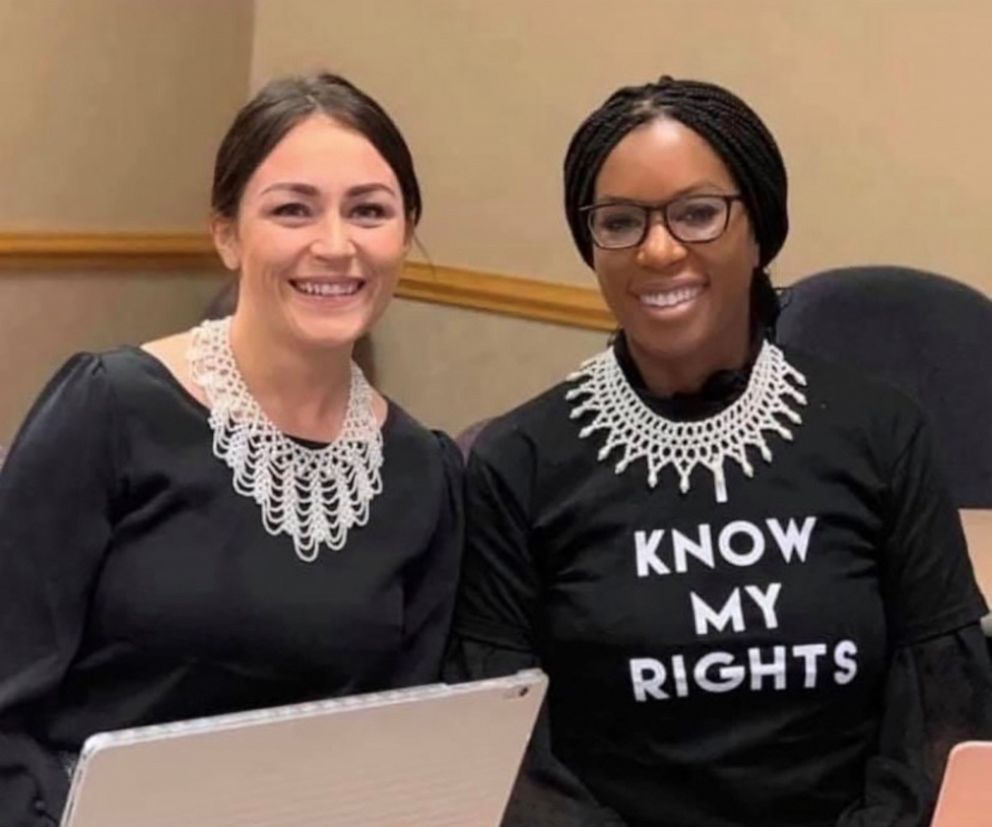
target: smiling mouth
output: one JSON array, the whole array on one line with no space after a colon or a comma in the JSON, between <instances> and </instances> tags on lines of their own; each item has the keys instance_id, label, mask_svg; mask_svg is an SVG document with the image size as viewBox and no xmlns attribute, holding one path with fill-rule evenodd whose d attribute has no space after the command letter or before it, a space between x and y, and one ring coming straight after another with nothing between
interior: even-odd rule
<instances>
[{"instance_id":1,"label":"smiling mouth","mask_svg":"<svg viewBox=\"0 0 992 827\"><path fill-rule=\"evenodd\" d=\"M679 287L671 290L639 294L638 299L641 304L655 308L670 308L691 302L703 293L705 288L701 285Z\"/></svg>"},{"instance_id":2,"label":"smiling mouth","mask_svg":"<svg viewBox=\"0 0 992 827\"><path fill-rule=\"evenodd\" d=\"M337 278L332 280L326 279L294 279L289 282L295 291L309 297L326 298L347 298L355 295L365 287L365 280L354 278Z\"/></svg>"}]
</instances>

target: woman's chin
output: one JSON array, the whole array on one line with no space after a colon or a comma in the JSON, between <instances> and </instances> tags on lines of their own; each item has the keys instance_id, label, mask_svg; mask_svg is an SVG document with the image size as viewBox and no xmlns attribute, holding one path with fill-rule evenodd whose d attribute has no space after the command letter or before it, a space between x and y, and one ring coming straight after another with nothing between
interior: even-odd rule
<instances>
[{"instance_id":1,"label":"woman's chin","mask_svg":"<svg viewBox=\"0 0 992 827\"><path fill-rule=\"evenodd\" d=\"M650 322L646 324L632 323L629 328L625 328L628 339L633 339L634 346L654 357L667 361L690 358L704 350L714 338L713 332L709 331L704 319L697 317L687 316L678 323L673 323L669 320L662 324Z\"/></svg>"},{"instance_id":2,"label":"woman's chin","mask_svg":"<svg viewBox=\"0 0 992 827\"><path fill-rule=\"evenodd\" d=\"M302 346L308 349L329 350L337 350L354 344L370 327L365 314L350 314L336 318L310 318L297 316L292 320L291 329Z\"/></svg>"},{"instance_id":3,"label":"woman's chin","mask_svg":"<svg viewBox=\"0 0 992 827\"><path fill-rule=\"evenodd\" d=\"M284 311L291 329L299 340L307 346L324 349L336 349L353 343L368 331L377 316L373 292L367 288L354 295L338 297L305 296L294 293L284 305Z\"/></svg>"}]
</instances>

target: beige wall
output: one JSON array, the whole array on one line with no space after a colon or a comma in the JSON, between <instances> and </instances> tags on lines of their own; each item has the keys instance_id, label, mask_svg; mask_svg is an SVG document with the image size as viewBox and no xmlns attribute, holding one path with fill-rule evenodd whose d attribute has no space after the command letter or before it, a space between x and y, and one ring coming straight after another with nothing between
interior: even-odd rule
<instances>
[{"instance_id":1,"label":"beige wall","mask_svg":"<svg viewBox=\"0 0 992 827\"><path fill-rule=\"evenodd\" d=\"M893 262L938 269L992 293L989 242L992 102L984 87L992 73L992 4L982 0L626 0L605 13L601 0L364 0L360 3L328 3L324 0L0 0L0 230L177 230L201 228L206 209L211 157L224 127L248 89L274 73L327 67L347 73L384 102L400 122L414 150L428 202L421 237L437 263L592 285L571 247L560 208L560 158L579 119L618 84L649 79L662 72L713 79L740 91L764 115L782 143L793 181L793 233L775 273L781 283L826 266L862 262ZM427 421L454 429L520 400L555 379L603 341L600 334L399 301L375 335L383 388ZM209 280L155 274L62 276L0 272L0 347L18 356L0 368L0 441L6 438L45 376L72 350L146 338L189 323L215 285Z\"/></svg>"},{"instance_id":2,"label":"beige wall","mask_svg":"<svg viewBox=\"0 0 992 827\"><path fill-rule=\"evenodd\" d=\"M992 72L992 4L984 0L627 0L608 6L600 0L417 0L365 0L360 3L328 3L323 0L257 0L252 83L279 72L327 66L348 74L388 105L411 141L427 194L423 239L437 262L586 284L590 282L567 237L560 205L560 163L567 140L583 116L619 84L651 80L662 72L715 80L739 92L764 116L781 142L793 182L793 232L777 271L782 282L831 265L873 262L909 264L944 271L992 293L992 242L984 229L992 220L992 152L992 98L987 89Z\"/></svg>"},{"instance_id":3,"label":"beige wall","mask_svg":"<svg viewBox=\"0 0 992 827\"><path fill-rule=\"evenodd\" d=\"M0 231L155 231L203 229L206 213L213 153L229 120L245 96L248 86L253 8L249 0L0 0ZM155 273L95 274L0 271L0 442L7 442L46 377L73 351L141 341L190 324L215 286L212 278Z\"/></svg>"},{"instance_id":4,"label":"beige wall","mask_svg":"<svg viewBox=\"0 0 992 827\"><path fill-rule=\"evenodd\" d=\"M198 275L171 275L159 273L94 274L69 272L57 274L32 273L25 275L0 274L0 339L4 354L0 362L0 444L9 444L24 414L48 377L70 354L82 350L100 350L126 343L136 344L192 325L216 289L216 280Z\"/></svg>"},{"instance_id":5,"label":"beige wall","mask_svg":"<svg viewBox=\"0 0 992 827\"><path fill-rule=\"evenodd\" d=\"M764 116L782 145L792 180L792 235L773 272L781 284L824 267L858 263L897 263L944 271L992 294L992 200L987 196L992 178L992 97L986 90L992 71L992 3L982 0L627 0L608 6L600 0L364 0L360 3L328 3L323 0L257 0L251 77L254 88L272 74L326 67L350 76L384 103L402 127L414 151L427 202L421 237L436 262L592 286L592 279L572 249L560 207L560 163L567 141L582 117L618 85L649 80L662 73L716 80L739 92ZM455 429L523 398L599 345L602 336L464 312L406 305L396 309L376 337L383 387L426 420Z\"/></svg>"},{"instance_id":6,"label":"beige wall","mask_svg":"<svg viewBox=\"0 0 992 827\"><path fill-rule=\"evenodd\" d=\"M229 120L247 92L253 9L249 0L0 0L0 199L0 230L160 230L200 228L206 215L213 155Z\"/></svg>"},{"instance_id":7,"label":"beige wall","mask_svg":"<svg viewBox=\"0 0 992 827\"><path fill-rule=\"evenodd\" d=\"M583 359L604 347L608 334L405 300L395 300L373 334L377 382L393 399L424 422L455 435L468 425L506 410L559 381L576 368Z\"/></svg>"}]
</instances>

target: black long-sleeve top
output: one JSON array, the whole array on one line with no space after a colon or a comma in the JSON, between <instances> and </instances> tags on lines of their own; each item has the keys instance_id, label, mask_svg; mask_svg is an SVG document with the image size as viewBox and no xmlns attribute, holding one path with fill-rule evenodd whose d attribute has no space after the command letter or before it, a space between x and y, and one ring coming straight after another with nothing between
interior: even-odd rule
<instances>
[{"instance_id":1,"label":"black long-sleeve top","mask_svg":"<svg viewBox=\"0 0 992 827\"><path fill-rule=\"evenodd\" d=\"M55 376L29 414L0 473L0 826L40 827L58 822L68 786L60 754L78 752L84 740L94 732L435 681L449 628L462 539L461 464L449 439L428 431L391 402L382 428L384 445L383 490L372 502L369 524L352 530L341 552L324 549L313 564L297 559L291 539L266 533L256 503L234 491L229 469L212 454L208 413L154 357L136 348L73 357Z\"/></svg>"}]
</instances>

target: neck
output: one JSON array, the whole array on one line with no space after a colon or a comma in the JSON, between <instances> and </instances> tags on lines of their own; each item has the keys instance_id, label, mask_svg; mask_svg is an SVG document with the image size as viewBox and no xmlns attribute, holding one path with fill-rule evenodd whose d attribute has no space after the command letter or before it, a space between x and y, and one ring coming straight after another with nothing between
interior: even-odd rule
<instances>
[{"instance_id":1,"label":"neck","mask_svg":"<svg viewBox=\"0 0 992 827\"><path fill-rule=\"evenodd\" d=\"M287 335L274 332L269 324L256 317L245 304L239 307L231 321L231 345L235 360L248 389L261 408L277 427L286 434L316 441L329 442L336 437L343 423L350 392L351 362L351 345L335 349L303 348Z\"/></svg>"},{"instance_id":2,"label":"neck","mask_svg":"<svg viewBox=\"0 0 992 827\"><path fill-rule=\"evenodd\" d=\"M699 392L709 378L719 371L741 369L747 364L751 353L751 338L749 329L745 327L738 333L724 338L710 347L697 348L692 352L684 354L661 353L643 347L628 336L626 344L648 390L655 396L668 397L678 394L694 394Z\"/></svg>"}]
</instances>

